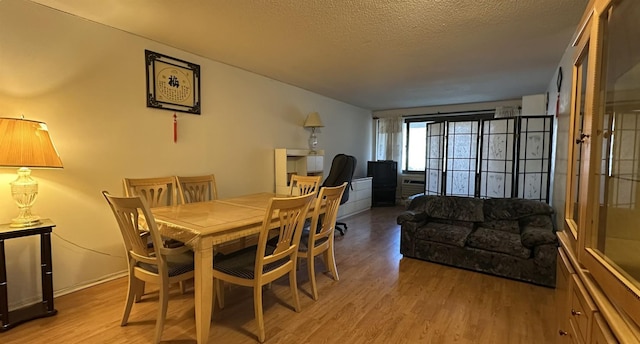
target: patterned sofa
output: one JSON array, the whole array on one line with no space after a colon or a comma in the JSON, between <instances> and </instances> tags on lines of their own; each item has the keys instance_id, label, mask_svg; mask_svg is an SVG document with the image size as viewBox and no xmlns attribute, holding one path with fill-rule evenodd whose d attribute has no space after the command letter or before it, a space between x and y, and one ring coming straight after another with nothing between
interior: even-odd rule
<instances>
[{"instance_id":1,"label":"patterned sofa","mask_svg":"<svg viewBox=\"0 0 640 344\"><path fill-rule=\"evenodd\" d=\"M523 281L549 287L555 287L556 252L558 243L552 218L554 211L550 206L542 202L517 198L485 199L449 196L430 196L420 195L413 198L404 212L397 217L397 222L401 227L400 252L405 256L491 274Z\"/></svg>"}]
</instances>

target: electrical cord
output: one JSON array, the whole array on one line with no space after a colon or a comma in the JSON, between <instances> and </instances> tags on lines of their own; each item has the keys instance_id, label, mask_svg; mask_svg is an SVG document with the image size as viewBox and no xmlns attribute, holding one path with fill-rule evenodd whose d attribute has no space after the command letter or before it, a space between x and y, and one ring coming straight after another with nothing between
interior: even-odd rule
<instances>
[{"instance_id":1,"label":"electrical cord","mask_svg":"<svg viewBox=\"0 0 640 344\"><path fill-rule=\"evenodd\" d=\"M82 249L95 253L107 256L112 257L123 259L126 257L119 255L115 255L108 253L103 252L93 249L79 245L64 238L58 234L54 232L52 232L56 237L64 241L65 242Z\"/></svg>"}]
</instances>

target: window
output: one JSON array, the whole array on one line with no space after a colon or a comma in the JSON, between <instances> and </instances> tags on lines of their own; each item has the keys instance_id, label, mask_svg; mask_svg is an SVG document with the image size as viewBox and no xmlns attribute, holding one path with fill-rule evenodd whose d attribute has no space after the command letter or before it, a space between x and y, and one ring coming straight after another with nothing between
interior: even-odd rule
<instances>
[{"instance_id":1,"label":"window","mask_svg":"<svg viewBox=\"0 0 640 344\"><path fill-rule=\"evenodd\" d=\"M426 166L427 125L431 123L455 120L476 120L489 118L493 118L494 110L480 110L472 112L439 114L419 116L411 118L405 118L405 122L402 157L403 161L402 165L403 173L424 173Z\"/></svg>"},{"instance_id":2,"label":"window","mask_svg":"<svg viewBox=\"0 0 640 344\"><path fill-rule=\"evenodd\" d=\"M404 168L405 172L424 172L425 168L427 124L432 121L406 121L406 142L403 154L403 161L405 164Z\"/></svg>"}]
</instances>

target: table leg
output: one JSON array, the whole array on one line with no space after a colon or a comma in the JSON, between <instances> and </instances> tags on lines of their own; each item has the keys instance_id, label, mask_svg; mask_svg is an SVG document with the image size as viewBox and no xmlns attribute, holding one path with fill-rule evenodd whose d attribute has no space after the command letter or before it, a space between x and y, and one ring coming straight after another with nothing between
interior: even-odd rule
<instances>
[{"instance_id":1,"label":"table leg","mask_svg":"<svg viewBox=\"0 0 640 344\"><path fill-rule=\"evenodd\" d=\"M195 255L195 269L194 273L195 287L195 299L196 337L198 344L203 344L207 343L211 323L213 283L213 246L211 238L205 238L198 241L194 247Z\"/></svg>"},{"instance_id":2,"label":"table leg","mask_svg":"<svg viewBox=\"0 0 640 344\"><path fill-rule=\"evenodd\" d=\"M52 265L51 248L51 240L50 233L43 233L41 236L41 257L42 291L42 301L45 314L46 313L57 313L54 308L53 285Z\"/></svg>"},{"instance_id":3,"label":"table leg","mask_svg":"<svg viewBox=\"0 0 640 344\"><path fill-rule=\"evenodd\" d=\"M8 298L7 281L6 270L5 257L4 240L0 240L0 322L2 322L2 328L9 325L8 306Z\"/></svg>"}]
</instances>

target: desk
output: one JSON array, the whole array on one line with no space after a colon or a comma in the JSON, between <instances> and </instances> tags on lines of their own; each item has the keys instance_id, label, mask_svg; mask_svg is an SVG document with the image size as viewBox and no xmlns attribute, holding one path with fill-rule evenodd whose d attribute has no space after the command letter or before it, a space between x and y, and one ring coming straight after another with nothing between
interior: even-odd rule
<instances>
[{"instance_id":1,"label":"desk","mask_svg":"<svg viewBox=\"0 0 640 344\"><path fill-rule=\"evenodd\" d=\"M212 277L213 261L213 246L221 243L259 233L268 203L271 198L278 195L271 193L260 193L240 197L172 206L158 207L151 209L162 235L182 241L191 247L195 254L194 289L197 344L203 344L207 342L211 322L213 281Z\"/></svg>"},{"instance_id":2,"label":"desk","mask_svg":"<svg viewBox=\"0 0 640 344\"><path fill-rule=\"evenodd\" d=\"M0 320L3 324L0 328L0 332L5 331L17 325L32 319L56 315L57 311L54 307L52 269L51 246L50 235L55 224L50 219L44 219L40 224L28 227L20 228L13 228L6 224L0 225ZM6 270L6 260L4 246L4 241L9 239L28 236L40 234L41 258L42 302L33 305L10 311L8 309L8 294Z\"/></svg>"}]
</instances>

